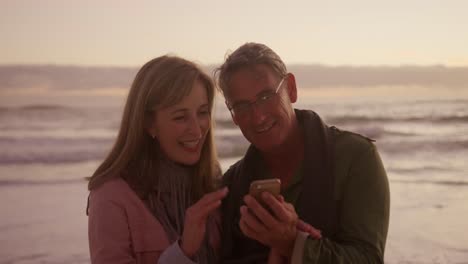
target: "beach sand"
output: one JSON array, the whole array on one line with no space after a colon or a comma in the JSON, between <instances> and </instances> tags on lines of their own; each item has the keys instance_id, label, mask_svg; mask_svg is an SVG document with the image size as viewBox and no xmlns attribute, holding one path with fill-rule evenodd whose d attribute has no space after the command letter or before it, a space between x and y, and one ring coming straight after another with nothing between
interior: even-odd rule
<instances>
[{"instance_id":1,"label":"beach sand","mask_svg":"<svg viewBox=\"0 0 468 264\"><path fill-rule=\"evenodd\" d=\"M0 250L0 263L89 263L89 253L87 241L87 217L85 213L87 191L85 183L67 183L47 185L43 184L3 187L0 195L2 211Z\"/></svg>"},{"instance_id":2,"label":"beach sand","mask_svg":"<svg viewBox=\"0 0 468 264\"><path fill-rule=\"evenodd\" d=\"M391 195L391 208L390 225L385 255L386 263L468 263L468 217L468 186L439 185L427 184L413 184L394 182L390 181Z\"/></svg>"},{"instance_id":3,"label":"beach sand","mask_svg":"<svg viewBox=\"0 0 468 264\"><path fill-rule=\"evenodd\" d=\"M0 222L0 263L24 264L29 263L90 263L87 239L87 217L85 213L87 195L86 182L82 179L84 175L76 176L76 171L91 172L97 164L93 162L56 166L52 173L50 166L39 165L11 166L4 166L0 172L0 206L2 214ZM468 263L468 205L468 186L462 186L400 183L390 181L392 202L390 227L385 255L386 263ZM20 171L23 175L20 182L11 173ZM224 169L234 160L225 160L223 164ZM34 180L38 175L42 177L41 181Z\"/></svg>"}]
</instances>

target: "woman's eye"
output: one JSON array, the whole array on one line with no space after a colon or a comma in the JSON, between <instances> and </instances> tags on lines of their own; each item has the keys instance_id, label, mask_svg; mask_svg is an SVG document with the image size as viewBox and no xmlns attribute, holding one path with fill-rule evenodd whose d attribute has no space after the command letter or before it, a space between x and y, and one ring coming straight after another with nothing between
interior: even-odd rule
<instances>
[{"instance_id":1,"label":"woman's eye","mask_svg":"<svg viewBox=\"0 0 468 264\"><path fill-rule=\"evenodd\" d=\"M184 120L185 118L185 116L177 116L173 118L173 120L180 121Z\"/></svg>"},{"instance_id":2,"label":"woman's eye","mask_svg":"<svg viewBox=\"0 0 468 264\"><path fill-rule=\"evenodd\" d=\"M203 110L199 112L201 115L208 115L210 112L207 110Z\"/></svg>"}]
</instances>

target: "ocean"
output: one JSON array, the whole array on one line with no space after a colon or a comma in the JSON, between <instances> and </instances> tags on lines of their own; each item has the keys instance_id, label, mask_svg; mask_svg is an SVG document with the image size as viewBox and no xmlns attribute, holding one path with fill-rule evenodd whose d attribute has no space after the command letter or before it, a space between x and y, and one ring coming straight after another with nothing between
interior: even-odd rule
<instances>
[{"instance_id":1,"label":"ocean","mask_svg":"<svg viewBox=\"0 0 468 264\"><path fill-rule=\"evenodd\" d=\"M385 256L386 263L468 263L468 149L468 88L446 88L399 86L398 87L338 88L302 89L295 107L314 110L329 124L375 139L389 177L391 192L391 218ZM112 146L118 131L126 90L115 93L92 93L82 92L57 96L46 94L33 95L3 94L0 103L0 210L2 214L0 221L0 263L89 263L89 253L87 241L87 217L85 213L87 194L85 177L90 176ZM244 154L248 144L232 121L222 99L218 96L214 113L216 143L224 171Z\"/></svg>"}]
</instances>

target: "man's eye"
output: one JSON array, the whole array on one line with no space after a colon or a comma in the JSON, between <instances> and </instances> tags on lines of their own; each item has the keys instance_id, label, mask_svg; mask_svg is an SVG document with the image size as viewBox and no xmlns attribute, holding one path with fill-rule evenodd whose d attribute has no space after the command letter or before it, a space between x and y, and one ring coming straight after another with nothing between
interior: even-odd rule
<instances>
[{"instance_id":1,"label":"man's eye","mask_svg":"<svg viewBox=\"0 0 468 264\"><path fill-rule=\"evenodd\" d=\"M233 107L234 110L237 111L241 111L246 110L249 106L249 104L244 104L244 103L242 104L238 104L234 106Z\"/></svg>"},{"instance_id":2,"label":"man's eye","mask_svg":"<svg viewBox=\"0 0 468 264\"><path fill-rule=\"evenodd\" d=\"M265 101L273 97L275 95L273 94L266 94L262 95L259 99L262 101Z\"/></svg>"}]
</instances>

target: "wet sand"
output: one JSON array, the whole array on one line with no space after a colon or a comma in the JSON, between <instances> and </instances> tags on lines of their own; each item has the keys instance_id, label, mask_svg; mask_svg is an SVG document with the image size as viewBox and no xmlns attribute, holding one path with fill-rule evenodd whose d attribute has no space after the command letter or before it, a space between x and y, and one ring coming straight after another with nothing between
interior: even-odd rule
<instances>
[{"instance_id":1,"label":"wet sand","mask_svg":"<svg viewBox=\"0 0 468 264\"><path fill-rule=\"evenodd\" d=\"M85 214L87 193L86 184L81 177L69 176L74 170L88 171L96 165L90 162L79 165L62 165L52 170L47 166L28 166L3 168L0 175L0 208L2 215L0 222L0 263L89 263L89 255L87 239L87 218ZM453 185L413 184L390 181L392 200L390 226L385 257L386 263L468 263L468 205L468 186ZM23 174L21 181L5 174L15 172ZM38 181L28 174L42 175L42 180ZM230 162L226 161L223 167Z\"/></svg>"}]
</instances>

